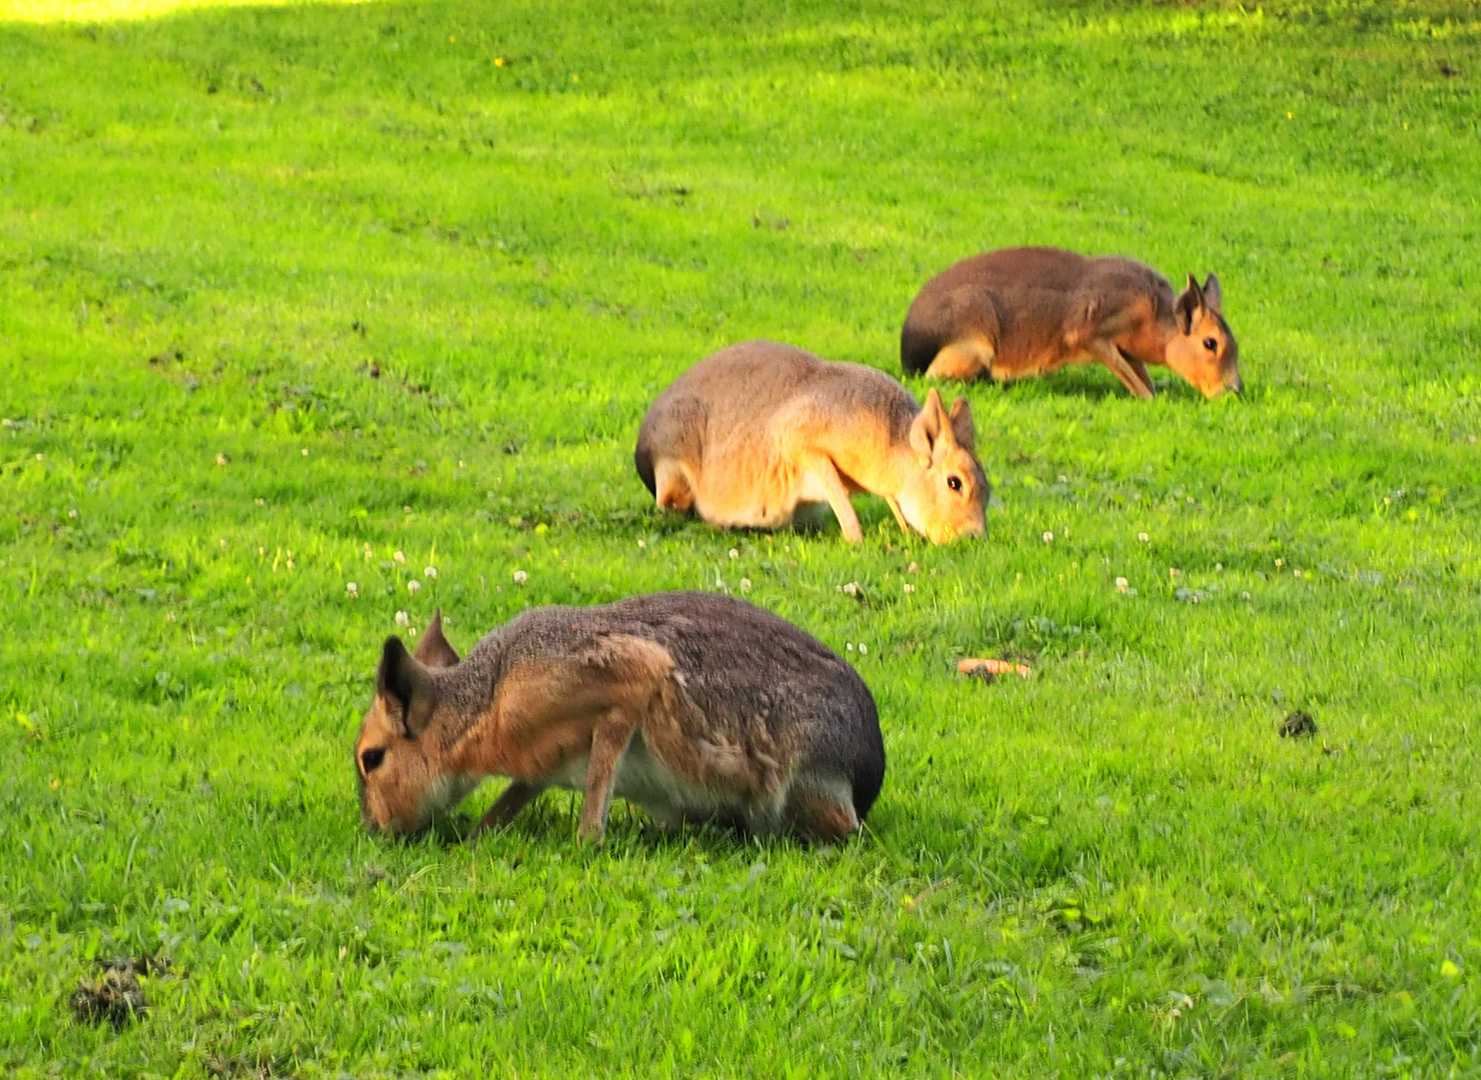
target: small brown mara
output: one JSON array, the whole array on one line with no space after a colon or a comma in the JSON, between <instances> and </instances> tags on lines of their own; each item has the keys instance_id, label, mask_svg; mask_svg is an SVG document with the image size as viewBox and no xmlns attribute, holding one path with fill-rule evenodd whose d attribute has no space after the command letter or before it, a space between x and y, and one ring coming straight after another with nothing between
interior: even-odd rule
<instances>
[{"instance_id":1,"label":"small brown mara","mask_svg":"<svg viewBox=\"0 0 1481 1080\"><path fill-rule=\"evenodd\" d=\"M1155 391L1146 365L1167 366L1211 399L1227 390L1242 392L1237 343L1222 314L1222 294L1218 278L1211 273L1201 287L1190 273L1186 289L1175 297L1170 282L1141 262L1118 256L1090 257L1050 247L1020 247L989 252L958 262L927 283L912 303L901 333L901 361L904 372L953 379L988 377L1000 382L1045 373L1073 364L1103 362L1136 397L1151 398Z\"/></svg>"},{"instance_id":2,"label":"small brown mara","mask_svg":"<svg viewBox=\"0 0 1481 1080\"><path fill-rule=\"evenodd\" d=\"M505 824L548 786L583 791L580 837L601 836L614 795L638 804L666 827L714 819L753 834L789 830L820 840L839 840L857 829L881 790L886 765L873 695L852 667L823 644L786 621L743 601L715 594L676 592L638 596L606 606L533 608L491 632L462 660L446 638L438 612L412 656L396 636L383 645L374 698L354 743L362 819L369 828L401 834L422 830L437 813L451 809L488 776L513 779L477 827Z\"/></svg>"},{"instance_id":3,"label":"small brown mara","mask_svg":"<svg viewBox=\"0 0 1481 1080\"><path fill-rule=\"evenodd\" d=\"M769 341L752 341L725 347L686 371L654 401L644 418L634 451L637 472L659 506L690 513L719 526L769 529L783 527L814 506L830 506L847 541L859 542L864 536L849 495L866 491L884 498L902 531L914 530L936 543L983 533L990 486L975 455L973 422L966 398L957 399L948 414L934 389L922 407L895 378L863 365L827 361L801 349Z\"/></svg>"}]
</instances>

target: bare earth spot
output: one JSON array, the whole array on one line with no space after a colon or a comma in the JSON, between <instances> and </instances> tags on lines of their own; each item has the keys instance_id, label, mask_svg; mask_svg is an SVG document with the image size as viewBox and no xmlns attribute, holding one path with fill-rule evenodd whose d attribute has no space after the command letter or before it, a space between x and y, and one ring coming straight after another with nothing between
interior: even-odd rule
<instances>
[{"instance_id":1,"label":"bare earth spot","mask_svg":"<svg viewBox=\"0 0 1481 1080\"><path fill-rule=\"evenodd\" d=\"M125 957L100 962L101 974L96 980L80 979L76 990L69 1002L77 1021L95 1024L110 1022L117 1031L133 1019L145 1017L149 1008L138 976L164 975L169 973L170 958L143 956L135 959Z\"/></svg>"},{"instance_id":2,"label":"bare earth spot","mask_svg":"<svg viewBox=\"0 0 1481 1080\"><path fill-rule=\"evenodd\" d=\"M1317 726L1312 716L1304 710L1296 710L1287 715L1279 728L1280 738L1305 738L1314 736L1317 731Z\"/></svg>"}]
</instances>

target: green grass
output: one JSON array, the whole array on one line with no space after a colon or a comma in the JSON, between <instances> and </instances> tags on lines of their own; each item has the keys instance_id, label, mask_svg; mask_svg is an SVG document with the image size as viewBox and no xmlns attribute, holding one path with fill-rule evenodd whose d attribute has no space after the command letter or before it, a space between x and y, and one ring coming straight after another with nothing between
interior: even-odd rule
<instances>
[{"instance_id":1,"label":"green grass","mask_svg":"<svg viewBox=\"0 0 1481 1080\"><path fill-rule=\"evenodd\" d=\"M1476 743L1481 712L1481 315L1478 7L1434 2L1181 7L792 5L765 13L712 4L419 4L206 10L119 24L0 24L0 864L0 1071L11 1076L1239 1076L1460 1076L1481 1073L1481 830ZM350 745L396 611L420 627L440 603L459 647L534 603L599 603L647 589L740 587L854 659L880 703L891 767L867 837L835 850L693 832L666 837L620 805L604 848L577 848L573 799L556 796L478 847L373 840L358 825ZM919 285L958 256L1021 241L1132 254L1169 274L1219 272L1250 392L1209 405L1164 375L1156 402L1134 402L1099 368L970 395L996 496L988 542L937 549L900 536L882 502L860 499L864 545L822 533L728 534L656 514L629 460L640 414L666 381L721 344L763 335L896 372L899 321ZM181 976L148 983L152 1013L119 1031L74 1022L66 999L98 958L163 951ZM961 655L1023 656L1037 674L990 687L955 676ZM1315 739L1279 739L1275 725L1298 706L1315 714Z\"/></svg>"}]
</instances>

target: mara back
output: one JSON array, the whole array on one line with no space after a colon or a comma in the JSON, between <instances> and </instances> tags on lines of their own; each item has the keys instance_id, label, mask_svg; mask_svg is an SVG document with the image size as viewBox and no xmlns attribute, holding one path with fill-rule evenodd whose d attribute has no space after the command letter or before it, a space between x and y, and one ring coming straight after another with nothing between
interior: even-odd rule
<instances>
[{"instance_id":1,"label":"mara back","mask_svg":"<svg viewBox=\"0 0 1481 1080\"><path fill-rule=\"evenodd\" d=\"M684 461L697 468L696 485L705 490L704 501L728 503L727 489L734 489L735 501L747 501L753 487L777 485L790 467L787 442L794 436L820 434L831 457L846 476L866 473L868 468L849 469L855 458L907 440L909 428L920 407L907 390L888 375L863 365L830 362L795 346L758 339L723 348L687 370L656 399L642 422L635 450L636 469L649 492L656 495L655 460L660 455ZM860 432L868 432L871 446L860 441ZM763 526L778 522L734 522Z\"/></svg>"},{"instance_id":2,"label":"mara back","mask_svg":"<svg viewBox=\"0 0 1481 1080\"><path fill-rule=\"evenodd\" d=\"M859 820L863 819L879 794L885 770L885 756L876 707L870 691L853 667L815 638L785 620L745 601L711 593L667 592L639 596L608 605L587 608L551 607L530 610L486 636L462 663L485 671L497 681L498 674L589 651L592 640L617 634L652 641L672 656L675 674L699 712L690 735L696 740L745 748L746 753L766 757L791 773L846 782Z\"/></svg>"},{"instance_id":3,"label":"mara back","mask_svg":"<svg viewBox=\"0 0 1481 1080\"><path fill-rule=\"evenodd\" d=\"M969 335L982 334L994 343L991 375L997 380L1035 373L1040 359L1059 350L1066 328L1092 319L1114 298L1126 307L1143 305L1152 322L1172 322L1174 295L1170 282L1145 264L1120 256L1090 256L1050 247L1019 247L988 252L959 261L928 282L912 303L901 333L901 362L906 373L925 373L941 349Z\"/></svg>"}]
</instances>

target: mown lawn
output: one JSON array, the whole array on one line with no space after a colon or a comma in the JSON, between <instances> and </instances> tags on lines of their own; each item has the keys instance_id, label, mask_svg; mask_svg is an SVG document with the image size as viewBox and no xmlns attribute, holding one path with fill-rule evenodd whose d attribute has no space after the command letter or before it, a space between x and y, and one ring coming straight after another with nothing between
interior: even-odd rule
<instances>
[{"instance_id":1,"label":"mown lawn","mask_svg":"<svg viewBox=\"0 0 1481 1080\"><path fill-rule=\"evenodd\" d=\"M454 3L199 9L145 21L0 23L0 1072L44 1076L1449 1076L1481 1072L1481 824L1476 743L1481 719L1481 211L1481 9L1464 2L1154 6L870 3L828 5ZM471 850L443 837L397 845L359 827L350 744L398 610L420 629L439 603L460 648L525 607L676 587L733 590L797 622L855 661L880 703L891 767L867 837L836 850L658 830L620 806L604 848L577 848L574 800L562 794ZM864 545L821 533L725 534L656 514L630 463L639 417L665 382L721 344L763 335L898 373L897 330L916 288L956 257L1021 241L1132 254L1169 274L1219 272L1249 392L1209 404L1162 373L1156 402L1135 402L1101 369L969 392L996 497L986 542L938 549L900 535L882 502L860 499ZM150 1014L119 1029L74 1021L67 999L101 958L162 954L176 974L146 980ZM968 654L1025 658L1034 677L986 686L954 674ZM1315 717L1314 737L1281 739L1276 727L1296 708Z\"/></svg>"}]
</instances>

